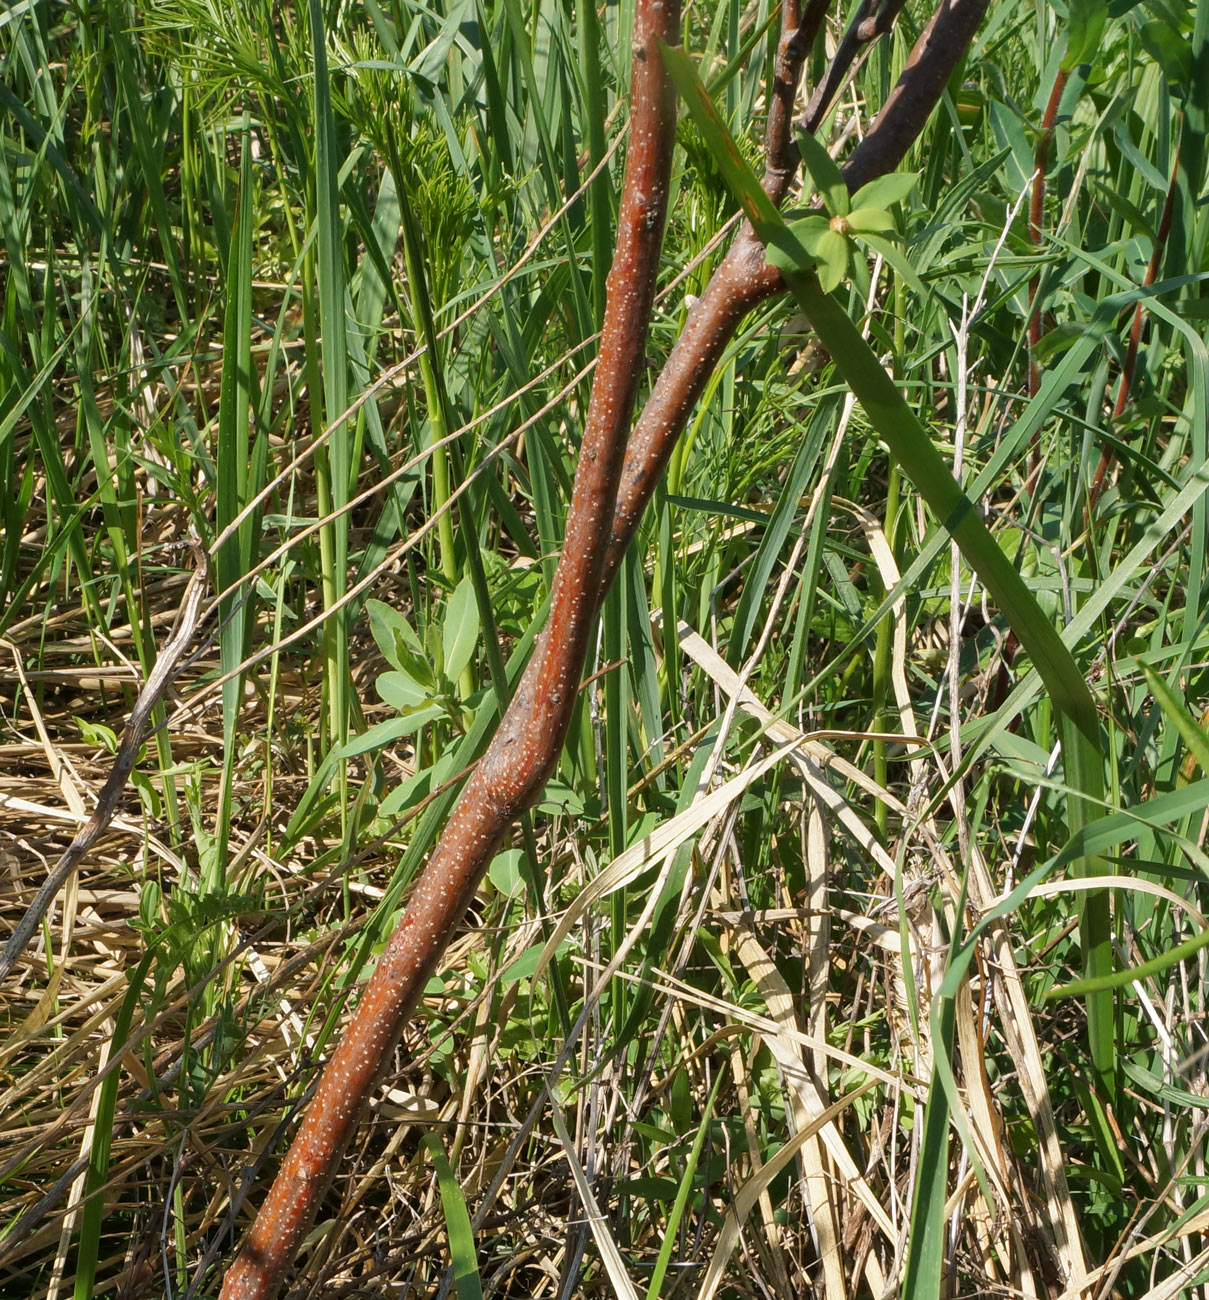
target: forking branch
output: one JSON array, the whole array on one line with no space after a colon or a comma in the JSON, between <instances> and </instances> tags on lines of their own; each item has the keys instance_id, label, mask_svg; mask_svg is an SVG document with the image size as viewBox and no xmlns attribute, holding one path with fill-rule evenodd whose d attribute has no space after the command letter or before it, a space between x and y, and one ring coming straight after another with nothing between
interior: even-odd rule
<instances>
[{"instance_id":1,"label":"forking branch","mask_svg":"<svg viewBox=\"0 0 1209 1300\"><path fill-rule=\"evenodd\" d=\"M678 0L637 0L631 93L631 131L599 360L585 427L564 544L553 586L549 619L499 729L460 797L321 1079L289 1151L222 1288L223 1300L268 1300L277 1290L337 1170L363 1109L499 844L515 819L537 801L562 749L599 608L688 416L741 321L758 305L784 292L785 287L750 225L744 225L695 306L626 445L641 374L665 222L675 123L675 99L657 44L678 40ZM940 0L886 104L842 170L850 190L896 168L928 119L988 7L989 0ZM764 188L776 205L784 202L797 170L790 128L801 70L829 9L828 0L785 0L766 139ZM857 32L863 42L888 30L899 4L862 7L875 29ZM811 105L816 126L832 101ZM843 76L824 80L834 94Z\"/></svg>"}]
</instances>

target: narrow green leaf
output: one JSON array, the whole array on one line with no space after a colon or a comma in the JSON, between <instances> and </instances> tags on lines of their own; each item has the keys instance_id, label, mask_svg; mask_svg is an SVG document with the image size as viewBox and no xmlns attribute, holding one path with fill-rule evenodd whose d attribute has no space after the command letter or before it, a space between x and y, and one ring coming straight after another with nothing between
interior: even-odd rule
<instances>
[{"instance_id":1,"label":"narrow green leaf","mask_svg":"<svg viewBox=\"0 0 1209 1300\"><path fill-rule=\"evenodd\" d=\"M1162 973L1196 953L1209 944L1209 928L1147 961L1126 969L1113 971L1105 975L1075 981L1048 989L1041 995L1045 1001L1074 996L1084 997L1092 993L1110 991Z\"/></svg>"},{"instance_id":2,"label":"narrow green leaf","mask_svg":"<svg viewBox=\"0 0 1209 1300\"><path fill-rule=\"evenodd\" d=\"M228 360L221 374L216 453L216 525L220 532L230 525L253 494L252 471L251 413L255 398L251 340L252 318L252 283L253 203L250 117L246 113L241 124L240 191L225 283L227 295L223 337L224 355ZM223 767L219 811L216 819L217 845L215 874L207 885L218 889L227 858L226 847L229 831L238 717L243 697L243 676L237 673L222 687ZM256 607L256 596L246 583L219 605L219 636L220 664L224 674L234 672L248 651ZM235 588L253 566L260 520L250 516L219 548L215 556L215 576L219 590Z\"/></svg>"},{"instance_id":3,"label":"narrow green leaf","mask_svg":"<svg viewBox=\"0 0 1209 1300\"><path fill-rule=\"evenodd\" d=\"M669 71L687 105L697 127L710 147L716 163L757 233L769 228L784 227L779 213L745 163L740 152L698 76L693 62L682 48L669 46L661 42L660 46Z\"/></svg>"},{"instance_id":4,"label":"narrow green leaf","mask_svg":"<svg viewBox=\"0 0 1209 1300\"><path fill-rule=\"evenodd\" d=\"M822 195L830 216L844 216L849 212L850 197L840 169L822 144L810 133L798 129L796 136L803 161L818 191Z\"/></svg>"},{"instance_id":5,"label":"narrow green leaf","mask_svg":"<svg viewBox=\"0 0 1209 1300\"><path fill-rule=\"evenodd\" d=\"M647 1300L655 1300L660 1295L682 1220L694 1187L694 1175L705 1145L718 1095L725 1077L720 1071L707 1099L685 1166L678 1171L678 1190L664 1231L660 1249L647 1291Z\"/></svg>"},{"instance_id":6,"label":"narrow green leaf","mask_svg":"<svg viewBox=\"0 0 1209 1300\"><path fill-rule=\"evenodd\" d=\"M932 1019L933 1040L937 1048L937 1058L923 1117L923 1135L916 1177L902 1294L916 1300L939 1300L943 1273L947 1221L944 1211L947 1197L950 1133L948 1094L940 1076L941 1071L949 1068L954 1028L954 1005L952 997L942 997L934 1009Z\"/></svg>"},{"instance_id":7,"label":"narrow green leaf","mask_svg":"<svg viewBox=\"0 0 1209 1300\"><path fill-rule=\"evenodd\" d=\"M904 282L924 301L929 297L928 289L900 247L892 241L865 231L861 236L861 242L883 257L886 262L901 276Z\"/></svg>"},{"instance_id":8,"label":"narrow green leaf","mask_svg":"<svg viewBox=\"0 0 1209 1300\"><path fill-rule=\"evenodd\" d=\"M1172 722L1191 753L1205 774L1209 776L1209 738L1183 703L1150 665L1143 664L1142 669L1150 689L1162 711Z\"/></svg>"},{"instance_id":9,"label":"narrow green leaf","mask_svg":"<svg viewBox=\"0 0 1209 1300\"><path fill-rule=\"evenodd\" d=\"M462 1190L434 1133L426 1137L426 1144L436 1169L445 1219L456 1290L459 1300L482 1300L482 1289L475 1252L472 1228Z\"/></svg>"},{"instance_id":10,"label":"narrow green leaf","mask_svg":"<svg viewBox=\"0 0 1209 1300\"><path fill-rule=\"evenodd\" d=\"M318 259L319 316L322 338L323 417L327 423L339 418L348 407L349 351L346 340L346 285L339 197L340 162L327 57L327 35L322 0L308 0L308 12L314 56L313 99L315 228ZM341 606L324 624L325 692L328 737L334 745L347 740L349 720L348 643L349 607ZM354 466L353 431L347 423L338 428L316 460L320 510L339 511L349 500ZM327 523L321 531L324 605L337 605L347 589L349 533L346 517Z\"/></svg>"},{"instance_id":11,"label":"narrow green leaf","mask_svg":"<svg viewBox=\"0 0 1209 1300\"><path fill-rule=\"evenodd\" d=\"M389 719L370 728L359 736L351 738L341 746L330 751L333 763L365 754L375 753L398 740L414 734L416 730L444 714L444 709L439 705L420 707L408 705L401 709L403 716Z\"/></svg>"}]
</instances>

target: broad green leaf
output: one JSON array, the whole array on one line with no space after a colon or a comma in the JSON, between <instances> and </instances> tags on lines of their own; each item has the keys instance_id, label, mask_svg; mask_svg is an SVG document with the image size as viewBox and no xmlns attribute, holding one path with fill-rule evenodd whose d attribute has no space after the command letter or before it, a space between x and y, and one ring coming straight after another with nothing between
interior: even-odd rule
<instances>
[{"instance_id":1,"label":"broad green leaf","mask_svg":"<svg viewBox=\"0 0 1209 1300\"><path fill-rule=\"evenodd\" d=\"M819 237L816 247L816 253L819 263L818 269L819 283L825 293L829 293L843 281L847 271L849 247L848 242L843 235L834 230L829 229Z\"/></svg>"},{"instance_id":2,"label":"broad green leaf","mask_svg":"<svg viewBox=\"0 0 1209 1300\"><path fill-rule=\"evenodd\" d=\"M915 173L895 172L876 178L860 188L852 197L851 206L853 210L865 207L887 209L895 203L905 200L917 184L919 176Z\"/></svg>"},{"instance_id":3,"label":"broad green leaf","mask_svg":"<svg viewBox=\"0 0 1209 1300\"><path fill-rule=\"evenodd\" d=\"M435 679L426 683L418 680L406 670L381 674L375 684L381 698L396 709L411 709L429 702L436 687Z\"/></svg>"},{"instance_id":4,"label":"broad green leaf","mask_svg":"<svg viewBox=\"0 0 1209 1300\"><path fill-rule=\"evenodd\" d=\"M855 233L880 232L894 231L895 225L893 219L887 211L873 207L861 207L850 212L846 219L849 229Z\"/></svg>"},{"instance_id":5,"label":"broad green leaf","mask_svg":"<svg viewBox=\"0 0 1209 1300\"><path fill-rule=\"evenodd\" d=\"M1142 44L1160 66L1166 79L1178 86L1187 86L1191 71L1191 48L1186 38L1179 35L1166 24L1160 21L1151 21L1142 26L1139 33Z\"/></svg>"},{"instance_id":6,"label":"broad green leaf","mask_svg":"<svg viewBox=\"0 0 1209 1300\"><path fill-rule=\"evenodd\" d=\"M399 816L429 796L433 782L433 769L426 769L406 780L389 792L383 800L378 809L379 816L384 819L391 819Z\"/></svg>"},{"instance_id":7,"label":"broad green leaf","mask_svg":"<svg viewBox=\"0 0 1209 1300\"><path fill-rule=\"evenodd\" d=\"M829 219L820 213L813 213L790 223L790 229L805 249L813 255L820 237L831 229Z\"/></svg>"},{"instance_id":8,"label":"broad green leaf","mask_svg":"<svg viewBox=\"0 0 1209 1300\"><path fill-rule=\"evenodd\" d=\"M523 878L521 872L522 849L510 849L496 855L488 869L488 877L496 889L507 898L519 892L523 887Z\"/></svg>"},{"instance_id":9,"label":"broad green leaf","mask_svg":"<svg viewBox=\"0 0 1209 1300\"><path fill-rule=\"evenodd\" d=\"M110 754L116 753L118 746L117 734L109 727L101 723L93 723L82 717L73 715L74 720L79 728L82 739L87 744L100 747Z\"/></svg>"},{"instance_id":10,"label":"broad green leaf","mask_svg":"<svg viewBox=\"0 0 1209 1300\"><path fill-rule=\"evenodd\" d=\"M451 681L457 681L473 657L480 630L478 609L470 576L465 576L447 601L444 619L442 640L444 656L444 673Z\"/></svg>"},{"instance_id":11,"label":"broad green leaf","mask_svg":"<svg viewBox=\"0 0 1209 1300\"><path fill-rule=\"evenodd\" d=\"M532 946L524 951L501 972L500 979L501 986L506 986L520 980L532 977L537 970L544 951L544 945L539 943ZM570 945L569 938L559 945L555 955L561 955Z\"/></svg>"},{"instance_id":12,"label":"broad green leaf","mask_svg":"<svg viewBox=\"0 0 1209 1300\"><path fill-rule=\"evenodd\" d=\"M1107 18L1107 11L1103 0L1070 0L1067 50L1062 61L1062 67L1068 71L1082 64L1093 60L1098 49L1101 35Z\"/></svg>"},{"instance_id":13,"label":"broad green leaf","mask_svg":"<svg viewBox=\"0 0 1209 1300\"><path fill-rule=\"evenodd\" d=\"M406 618L393 607L375 599L369 599L365 605L369 615L371 632L382 653L395 669L403 669L404 665L400 660L400 651L410 652L409 656L423 656L425 652L417 633Z\"/></svg>"}]
</instances>

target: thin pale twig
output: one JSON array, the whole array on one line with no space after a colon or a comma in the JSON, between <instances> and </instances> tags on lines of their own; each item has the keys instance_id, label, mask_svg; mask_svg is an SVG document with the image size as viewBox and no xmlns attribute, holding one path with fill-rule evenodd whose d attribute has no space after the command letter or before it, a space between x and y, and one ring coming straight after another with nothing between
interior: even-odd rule
<instances>
[{"instance_id":1,"label":"thin pale twig","mask_svg":"<svg viewBox=\"0 0 1209 1300\"><path fill-rule=\"evenodd\" d=\"M209 583L210 569L207 553L199 541L191 542L196 567L188 585L176 625L139 694L122 733L110 772L98 796L95 810L79 830L28 907L0 955L0 978L7 976L21 956L52 903L88 851L112 821L119 798L133 770L153 713L169 686L198 627L202 604Z\"/></svg>"}]
</instances>

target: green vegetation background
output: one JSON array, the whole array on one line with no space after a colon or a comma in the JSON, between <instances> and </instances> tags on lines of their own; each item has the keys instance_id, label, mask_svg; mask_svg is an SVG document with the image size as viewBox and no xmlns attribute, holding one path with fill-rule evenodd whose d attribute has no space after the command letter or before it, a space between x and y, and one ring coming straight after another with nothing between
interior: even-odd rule
<instances>
[{"instance_id":1,"label":"green vegetation background","mask_svg":"<svg viewBox=\"0 0 1209 1300\"><path fill-rule=\"evenodd\" d=\"M997 0L889 202L891 230L829 250L838 294L1089 682L1097 706L1101 803L1075 815L1089 788L1057 758L1057 713L1008 629L787 299L747 320L708 387L612 595L569 745L545 799L494 866L302 1261L306 1284L436 1294L453 1256L459 1293L721 1295L875 1294L908 1263L913 1295L1043 1294L1080 1253L1060 1233L1076 1224L1093 1295L1174 1296L1208 1281L1204 981L1207 651L1206 107L1209 103L1209 4L1115 0L1075 59L1085 5ZM4 991L0 1087L0 1295L210 1294L279 1149L279 1126L305 1088L535 635L558 552L603 303L625 140L629 5L414 4L167 0L150 5L18 1L0 15L0 637L4 653L0 912L11 927L90 804L125 717L180 606L191 533L212 547L218 604L146 750L115 826ZM684 118L650 359L652 379L717 261L737 205L709 135ZM723 121L756 162L778 11L736 0L689 11L684 38ZM931 6L908 2L891 38L875 46L818 134L840 159L885 99ZM1088 969L1087 887L1073 864L1113 877L1099 931L1114 991L1065 996ZM1039 240L1027 223L1042 117L1063 63ZM1117 394L1137 302L1142 343L1123 404ZM593 996L584 1037L549 1079L569 1024ZM1041 386L1030 394L1027 322L1039 310ZM549 963L538 956L568 906L575 921ZM765 710L727 710L739 675ZM1089 510L1092 481L1107 449L1107 491ZM626 944L622 969L598 990L596 976ZM800 1135L833 1102L820 1138Z\"/></svg>"}]
</instances>

